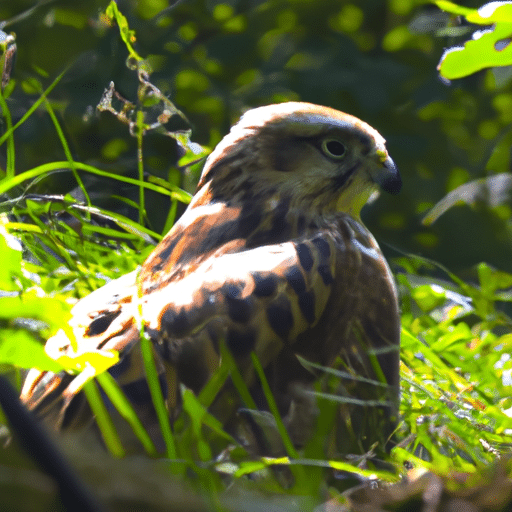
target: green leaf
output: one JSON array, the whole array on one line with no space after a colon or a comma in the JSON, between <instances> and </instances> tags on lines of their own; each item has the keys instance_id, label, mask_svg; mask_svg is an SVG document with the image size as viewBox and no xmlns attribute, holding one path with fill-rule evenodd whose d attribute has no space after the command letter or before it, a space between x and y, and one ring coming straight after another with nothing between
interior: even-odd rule
<instances>
[{"instance_id":1,"label":"green leaf","mask_svg":"<svg viewBox=\"0 0 512 512\"><path fill-rule=\"evenodd\" d=\"M483 25L490 25L494 23L507 22L512 22L512 5L510 2L502 1L495 1L486 3L478 9L467 8L446 0L434 0L434 3L442 10L449 13L463 16L471 23Z\"/></svg>"},{"instance_id":2,"label":"green leaf","mask_svg":"<svg viewBox=\"0 0 512 512\"><path fill-rule=\"evenodd\" d=\"M35 290L33 290L20 295L4 297L0 297L0 318L6 319L19 318L27 318L41 320L55 330L68 320L70 316L70 307L63 299L39 296Z\"/></svg>"},{"instance_id":3,"label":"green leaf","mask_svg":"<svg viewBox=\"0 0 512 512\"><path fill-rule=\"evenodd\" d=\"M429 285L422 285L415 288L411 293L416 302L423 311L427 312L437 307L445 301L446 297L445 293L437 287Z\"/></svg>"},{"instance_id":4,"label":"green leaf","mask_svg":"<svg viewBox=\"0 0 512 512\"><path fill-rule=\"evenodd\" d=\"M7 233L4 227L0 225L0 260L2 263L0 266L0 290L7 291L11 291L19 289L13 278L21 273L21 263L22 257L21 246L15 238Z\"/></svg>"},{"instance_id":5,"label":"green leaf","mask_svg":"<svg viewBox=\"0 0 512 512\"><path fill-rule=\"evenodd\" d=\"M135 31L130 29L126 17L119 11L116 0L111 0L111 1L106 10L106 14L110 19L114 19L118 25L121 37L129 53L130 58L135 59L139 64L143 64L147 68L147 72L150 72L149 65L133 48L133 44L136 40Z\"/></svg>"},{"instance_id":6,"label":"green leaf","mask_svg":"<svg viewBox=\"0 0 512 512\"><path fill-rule=\"evenodd\" d=\"M455 47L447 50L442 57L438 68L442 76L448 80L460 78L464 77L486 68L512 65L512 46L509 41L512 35L512 24L508 22L506 23L496 23L495 28L477 33L478 37L466 42L463 47Z\"/></svg>"},{"instance_id":7,"label":"green leaf","mask_svg":"<svg viewBox=\"0 0 512 512\"><path fill-rule=\"evenodd\" d=\"M442 10L456 15L460 15L467 16L477 11L474 9L468 8L461 6L449 1L443 0L435 0L434 3Z\"/></svg>"},{"instance_id":8,"label":"green leaf","mask_svg":"<svg viewBox=\"0 0 512 512\"><path fill-rule=\"evenodd\" d=\"M507 1L493 1L485 4L477 10L473 10L465 15L467 20L472 23L487 25L494 23L512 23L512 4Z\"/></svg>"},{"instance_id":9,"label":"green leaf","mask_svg":"<svg viewBox=\"0 0 512 512\"><path fill-rule=\"evenodd\" d=\"M462 46L458 46L448 49L443 55L438 66L441 75L448 80L464 77L486 68L507 66L512 64L512 4L508 2L491 2L476 10L462 7L447 1L435 1L438 7L450 13L465 16L468 22L483 25L494 25L491 27L474 33L472 39L468 41Z\"/></svg>"},{"instance_id":10,"label":"green leaf","mask_svg":"<svg viewBox=\"0 0 512 512\"><path fill-rule=\"evenodd\" d=\"M100 374L119 362L119 356L116 351L100 350L83 352L76 354L72 352L61 356L56 359L62 366L69 370L77 371L81 371L89 367L93 368L95 372L90 372L90 378Z\"/></svg>"},{"instance_id":11,"label":"green leaf","mask_svg":"<svg viewBox=\"0 0 512 512\"><path fill-rule=\"evenodd\" d=\"M20 329L9 329L0 329L0 364L7 364L27 369L34 368L43 371L49 371L57 373L63 369L61 365L49 357L44 350L43 346L30 332Z\"/></svg>"},{"instance_id":12,"label":"green leaf","mask_svg":"<svg viewBox=\"0 0 512 512\"><path fill-rule=\"evenodd\" d=\"M496 270L484 263L480 263L477 268L482 293L490 297L493 297L497 290L503 290L512 287L512 275L505 272Z\"/></svg>"}]
</instances>

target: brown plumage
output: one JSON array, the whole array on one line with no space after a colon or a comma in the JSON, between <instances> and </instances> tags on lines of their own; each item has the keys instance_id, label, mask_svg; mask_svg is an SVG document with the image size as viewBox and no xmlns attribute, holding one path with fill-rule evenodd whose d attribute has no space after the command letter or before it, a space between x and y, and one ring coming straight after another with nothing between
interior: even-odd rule
<instances>
[{"instance_id":1,"label":"brown plumage","mask_svg":"<svg viewBox=\"0 0 512 512\"><path fill-rule=\"evenodd\" d=\"M139 351L136 321L137 274L142 295L142 316L146 331L152 341L170 415L174 417L180 406L180 382L198 393L220 364L219 344L225 341L261 410L267 406L249 357L253 350L264 367L284 420L297 447L305 444L316 420L316 409L310 390L315 374L299 363L297 355L320 365L335 366L353 376L343 380L336 392L355 403L339 406L337 451L354 452L366 449L375 441L385 442L396 422L399 379L399 315L394 280L376 241L359 219L361 208L378 187L397 194L402 181L379 133L361 120L327 107L291 102L249 110L209 156L191 204L140 269L107 284L76 304L70 324L82 351L89 347L119 350L121 361L110 370L150 428L155 421ZM22 400L50 425L59 430L80 422L89 414L80 393L81 382L78 376L31 371L22 390ZM211 407L229 429L236 429L238 402L228 407L220 397ZM59 355L72 349L62 330L47 343L47 352ZM370 401L366 406L351 399Z\"/></svg>"}]
</instances>

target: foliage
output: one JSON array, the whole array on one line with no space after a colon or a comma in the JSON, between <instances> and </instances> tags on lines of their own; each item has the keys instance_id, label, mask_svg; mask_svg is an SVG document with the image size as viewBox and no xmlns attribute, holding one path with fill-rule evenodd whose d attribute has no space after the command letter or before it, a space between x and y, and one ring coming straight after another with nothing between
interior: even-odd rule
<instances>
[{"instance_id":1,"label":"foliage","mask_svg":"<svg viewBox=\"0 0 512 512\"><path fill-rule=\"evenodd\" d=\"M0 253L2 264L0 271L0 288L2 292L0 299L0 316L1 320L0 341L0 365L14 365L27 368L34 367L58 372L62 367L45 354L38 335L41 329L43 336L60 326L62 321L69 317L69 308L62 299L45 297L43 290L31 280L36 268L22 261L21 246L15 238L7 233L4 227L0 225ZM21 328L25 318L25 329Z\"/></svg>"},{"instance_id":2,"label":"foliage","mask_svg":"<svg viewBox=\"0 0 512 512\"><path fill-rule=\"evenodd\" d=\"M462 15L470 23L487 26L485 30L474 32L472 38L461 47L449 48L442 56L439 66L440 74L447 79L455 79L467 76L482 69L499 66L508 66L512 64L512 50L510 46L512 31L512 2L491 2L486 4L478 9L471 9L459 6L451 2L443 0L437 0L436 4L445 11L457 15Z\"/></svg>"},{"instance_id":3,"label":"foliage","mask_svg":"<svg viewBox=\"0 0 512 512\"><path fill-rule=\"evenodd\" d=\"M42 56L35 45L30 56L22 55L2 98L1 172L0 291L0 368L19 384L19 368L88 370L85 388L101 424L106 445L117 457L126 453L99 395L106 393L151 456L157 452L137 417L112 378L101 370L114 362L115 354L83 354L75 361L50 359L40 343L65 325L71 303L109 281L136 269L171 225L190 196L205 150L189 140L191 123L195 139L212 148L238 112L251 105L298 98L332 105L358 115L387 135L393 156L401 164L406 185L400 205L384 198L367 212L368 224L379 240L388 240L406 254L421 252L460 271L482 259L505 268L504 272L481 262L462 278L440 265L416 256L393 258L402 299L402 421L391 457L395 472L379 471L366 456L357 460L325 460L322 436L329 425L329 402L323 400L317 440L298 454L282 432L287 458L254 460L224 432L207 408L230 373L241 396L248 393L227 351L222 367L198 397L184 389L182 413L171 432L164 410L160 413L168 457L174 461L169 470L207 494L218 507L226 479L233 485L308 496L320 501L326 479L333 495L341 485L331 475L348 472L362 479L396 480L411 464L447 476L454 470L474 474L510 450L512 432L510 390L512 372L510 307L512 280L508 179L489 189L499 176L509 176L512 96L505 78L500 84L493 69L450 89L433 78L442 43L424 23L438 20L415 1L389 2L389 8L368 2L183 2L169 9L150 0L133 3L84 2L82 7L38 4L47 21L41 24L29 16L15 25L19 47L28 47L27 31L32 29L36 43L46 38L63 53ZM448 73L467 73L504 62L479 51L476 58L457 61ZM441 8L483 23L481 11L438 1ZM490 44L500 38L505 4L494 7ZM110 112L97 117L88 105L100 103ZM285 492L274 480L290 482L286 469L293 475L291 490ZM152 375L151 350L145 350L147 373ZM244 476L255 471L262 477L256 485ZM112 27L114 18L121 33L122 47ZM473 208L458 216L460 201ZM155 383L151 387L156 403L162 401ZM428 227L417 221L429 209ZM81 38L72 56L70 40ZM450 23L445 16L438 25L441 31ZM283 428L277 413L273 417L279 431ZM430 208L448 192L436 210ZM55 31L55 41L45 27ZM93 67L84 72L84 61Z\"/></svg>"},{"instance_id":4,"label":"foliage","mask_svg":"<svg viewBox=\"0 0 512 512\"><path fill-rule=\"evenodd\" d=\"M433 265L416 258L403 258L404 273L398 276L403 291L402 334L402 414L407 425L404 440L399 444L431 464L426 465L440 475L454 469L472 472L482 464L492 462L498 453L508 451L511 440L510 395L509 391L511 368L510 355L511 319L499 309L512 298L508 290L512 283L512 275L495 270L484 264L479 265L479 285L470 285L448 273L448 279L426 279L418 276L418 272ZM408 456L399 449L400 457Z\"/></svg>"}]
</instances>

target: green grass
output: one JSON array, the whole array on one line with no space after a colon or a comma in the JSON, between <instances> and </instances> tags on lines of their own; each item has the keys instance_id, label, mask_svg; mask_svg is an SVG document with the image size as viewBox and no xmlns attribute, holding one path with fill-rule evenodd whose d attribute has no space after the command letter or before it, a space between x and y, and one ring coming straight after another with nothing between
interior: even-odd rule
<instances>
[{"instance_id":1,"label":"green grass","mask_svg":"<svg viewBox=\"0 0 512 512\"><path fill-rule=\"evenodd\" d=\"M361 468L354 462L325 459L322 441L308 447L306 454L298 453L288 437L257 359L255 365L288 456L255 460L224 431L221 424L207 410L229 375L247 408L255 406L230 354L224 350L223 364L199 396L183 388L183 409L172 430L157 378L150 342L142 337L145 367L166 446L166 457L171 461L169 474L176 473L210 497L217 508L226 472L233 479L246 483L245 475L259 471L263 476L261 485L270 493L318 494L327 471L332 468L395 482L405 463L421 466L445 476L455 470L473 473L494 462L499 454L509 453L512 442L511 394L512 374L512 322L509 316L512 276L481 264L478 269L478 282L466 283L435 264L409 255L392 262L400 289L402 313L401 382L400 424L397 433L398 444L389 455L397 469L396 473ZM6 144L7 164L0 181L0 290L10 293L0 296L0 371L16 376L19 369L34 367L56 371L62 368L75 372L84 367L92 368L91 378L84 389L98 419L107 446L113 455L121 457L125 451L100 397L98 384L130 425L149 455L155 457L156 448L114 379L101 371L113 363L94 353L87 361L52 361L42 349L44 340L66 325L71 303L103 285L106 281L128 273L141 264L164 233L156 233L145 226L144 190L151 190L170 198L171 206L165 230L172 225L178 203L188 203L190 194L162 180L144 180L144 121L141 114L136 119L138 179L127 178L74 160L48 96L63 75L59 75L19 122L13 126L5 98L0 99L6 131L0 138L0 146ZM15 173L15 130L38 109L46 109L61 142L64 159ZM82 178L85 172L139 187L138 221L92 206ZM33 181L63 169L70 169L86 200L80 205L73 198L26 195ZM288 491L277 485L270 467L288 465L295 476L295 485ZM318 439L322 437L333 419L326 405L318 427ZM221 450L232 446L229 461L215 459ZM65 221L62 212L71 215L77 225ZM102 226L100 220L108 220L116 228ZM20 318L30 318L30 323L19 323ZM184 145L189 139L179 136Z\"/></svg>"},{"instance_id":2,"label":"green grass","mask_svg":"<svg viewBox=\"0 0 512 512\"><path fill-rule=\"evenodd\" d=\"M401 413L403 420L402 435L404 439L401 444L407 451L426 460L425 465L442 474L454 469L472 472L482 465L495 461L497 453L509 451L512 438L512 420L505 412L510 406L510 362L511 320L503 311L510 301L508 289L512 283L512 276L492 269L483 263L479 267L480 284L468 284L446 273L447 279L421 278L416 274L430 264L409 258L401 261L406 271L398 277L402 287L402 387ZM400 457L407 456L400 451Z\"/></svg>"},{"instance_id":3,"label":"green grass","mask_svg":"<svg viewBox=\"0 0 512 512\"><path fill-rule=\"evenodd\" d=\"M503 412L512 406L509 389L512 362L509 357L512 343L511 322L501 306L510 302L511 275L496 271L483 264L479 267L480 283L468 284L445 272L444 279L419 276L442 272L436 265L411 257L404 257L395 262L402 300L401 423L398 432L399 445L392 451L391 458L399 469L406 460L446 475L455 470L473 472L495 460L498 453L508 452L512 439L512 419ZM0 289L12 292L13 296L0 297L0 365L4 369L36 367L56 370L59 364L44 355L41 342L64 325L69 314L69 300L81 297L104 284L105 280L125 274L141 263L151 249L147 237L158 240L161 235L115 213L76 203L69 197L25 199L16 187L71 163L67 161L46 164L0 181L0 190L8 197L15 189L16 199L4 199L0 236L0 258L5 264L0 271ZM215 463L215 447L228 446L233 441L206 409L230 373L240 394L250 406L251 400L229 357L199 398L185 390L183 411L172 434L170 427L151 358L151 346L147 343L146 367L159 408L168 458L181 461L179 468L193 468L202 489L217 493L222 487L219 473L225 472L225 464ZM278 464L291 465L297 484L295 491L314 488L322 480L323 469L318 470L313 485L305 485L314 467L358 472L361 476L377 475L386 480L396 480L396 475L360 469L343 461L325 460L320 446L305 458L297 453L287 436L268 389L266 394L288 453L286 458L254 460L240 448L234 451L231 474L235 478ZM155 456L155 448L134 412L111 377L106 373L99 376L99 384L133 428L149 455ZM123 456L124 448L108 418L95 384L91 382L84 388L98 418L108 447L115 456ZM148 187L175 199L188 199L186 194L133 179L141 189ZM74 161L73 168L78 172L92 172L121 180L126 179ZM90 223L91 213L114 221L119 228L102 228ZM59 212L68 212L81 224L80 234L59 218ZM20 316L39 321L36 328L25 328L16 324ZM67 369L76 372L76 366L69 362ZM269 488L276 492L276 484L268 483ZM308 478L304 477L303 468L308 468Z\"/></svg>"}]
</instances>

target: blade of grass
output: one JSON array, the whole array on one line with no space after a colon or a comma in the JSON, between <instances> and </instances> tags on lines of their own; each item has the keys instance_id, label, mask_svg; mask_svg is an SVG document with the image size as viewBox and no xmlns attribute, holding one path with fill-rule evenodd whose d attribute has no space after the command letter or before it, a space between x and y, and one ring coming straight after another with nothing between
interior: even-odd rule
<instances>
[{"instance_id":1,"label":"blade of grass","mask_svg":"<svg viewBox=\"0 0 512 512\"><path fill-rule=\"evenodd\" d=\"M168 413L161 388L160 383L153 356L152 346L151 342L142 329L140 341L147 381L152 399L157 415L160 427L166 448L166 454L169 459L176 459L177 455L176 448L173 436Z\"/></svg>"},{"instance_id":2,"label":"blade of grass","mask_svg":"<svg viewBox=\"0 0 512 512\"><path fill-rule=\"evenodd\" d=\"M84 224L82 227L82 232L89 235L96 234L101 235L104 237L115 239L132 240L137 240L141 238L131 233L125 233L115 230L111 228L107 228L100 226L90 225Z\"/></svg>"},{"instance_id":3,"label":"blade of grass","mask_svg":"<svg viewBox=\"0 0 512 512\"><path fill-rule=\"evenodd\" d=\"M169 210L165 223L164 227L162 231L163 234L167 233L171 229L174 224L176 219L178 202L176 200L172 200L170 209Z\"/></svg>"},{"instance_id":4,"label":"blade of grass","mask_svg":"<svg viewBox=\"0 0 512 512\"><path fill-rule=\"evenodd\" d=\"M0 89L0 106L2 110L2 114L6 121L8 137L7 150L7 158L6 177L9 178L13 177L15 173L15 152L13 132L11 115L4 97Z\"/></svg>"},{"instance_id":5,"label":"blade of grass","mask_svg":"<svg viewBox=\"0 0 512 512\"><path fill-rule=\"evenodd\" d=\"M395 482L399 480L399 476L393 473L385 471L363 469L355 466L349 463L331 460L313 459L304 458L300 459L291 459L287 457L276 458L264 457L257 461L243 461L240 465L239 469L234 473L234 477L240 477L244 475L253 473L266 467L285 464L291 466L299 465L304 466L330 468L358 475L365 478L377 478L380 480L388 482Z\"/></svg>"},{"instance_id":6,"label":"blade of grass","mask_svg":"<svg viewBox=\"0 0 512 512\"><path fill-rule=\"evenodd\" d=\"M258 409L241 374L231 353L224 342L220 344L222 360L226 362L229 369L232 381L241 398L244 403L246 408L255 410Z\"/></svg>"},{"instance_id":7,"label":"blade of grass","mask_svg":"<svg viewBox=\"0 0 512 512\"><path fill-rule=\"evenodd\" d=\"M103 401L96 383L94 380L89 380L83 387L87 399L95 416L103 438L108 449L115 457L120 458L125 455L125 451L122 445L119 437Z\"/></svg>"},{"instance_id":8,"label":"blade of grass","mask_svg":"<svg viewBox=\"0 0 512 512\"><path fill-rule=\"evenodd\" d=\"M105 219L113 222L124 229L128 232L133 234L151 244L154 244L154 239L159 240L163 237L157 233L118 213L116 213L97 207L90 207L85 205L74 204L69 205L74 209L81 211L85 211L85 210L98 215ZM111 231L117 233L117 231L113 230Z\"/></svg>"},{"instance_id":9,"label":"blade of grass","mask_svg":"<svg viewBox=\"0 0 512 512\"><path fill-rule=\"evenodd\" d=\"M59 122L51 105L47 98L45 96L44 101L46 109L51 118L60 140L65 154L71 170L79 187L82 191L84 195L86 201L89 206L92 204L88 193L79 174L78 173L70 149Z\"/></svg>"},{"instance_id":10,"label":"blade of grass","mask_svg":"<svg viewBox=\"0 0 512 512\"><path fill-rule=\"evenodd\" d=\"M140 278L137 274L137 284L138 304L136 321L140 332L140 342L147 382L155 409L163 439L166 447L167 455L168 459L177 459L177 453L174 438L170 424L169 415L165 403L153 354L153 346L144 329L144 322L142 314L142 291ZM178 469L178 465L173 469L180 472L183 468Z\"/></svg>"},{"instance_id":11,"label":"blade of grass","mask_svg":"<svg viewBox=\"0 0 512 512\"><path fill-rule=\"evenodd\" d=\"M158 185L166 189L182 193L187 196L189 202L192 196L192 195L180 188L176 185L165 179L150 175L146 177L148 182L158 186Z\"/></svg>"},{"instance_id":12,"label":"blade of grass","mask_svg":"<svg viewBox=\"0 0 512 512\"><path fill-rule=\"evenodd\" d=\"M278 430L288 454L292 458L298 458L298 454L293 444L283 423L274 398L260 362L256 354L252 351L251 357L254 367L258 376L271 413L275 418Z\"/></svg>"},{"instance_id":13,"label":"blade of grass","mask_svg":"<svg viewBox=\"0 0 512 512\"><path fill-rule=\"evenodd\" d=\"M8 222L1 224L9 231L17 231L30 232L39 234L43 233L42 229L38 226L31 224L19 222Z\"/></svg>"},{"instance_id":14,"label":"blade of grass","mask_svg":"<svg viewBox=\"0 0 512 512\"><path fill-rule=\"evenodd\" d=\"M130 425L133 431L149 455L156 455L157 451L154 444L132 406L115 379L107 372L103 372L97 376L97 380L113 404L121 415Z\"/></svg>"},{"instance_id":15,"label":"blade of grass","mask_svg":"<svg viewBox=\"0 0 512 512\"><path fill-rule=\"evenodd\" d=\"M144 120L144 112L141 110L137 110L137 160L138 164L139 188L139 224L143 225L146 214L145 207L145 203L144 188L140 184L144 183L144 174L143 151L143 137L145 129Z\"/></svg>"},{"instance_id":16,"label":"blade of grass","mask_svg":"<svg viewBox=\"0 0 512 512\"><path fill-rule=\"evenodd\" d=\"M138 209L138 205L137 202L123 196L112 194L110 198L115 199L128 205L135 209Z\"/></svg>"},{"instance_id":17,"label":"blade of grass","mask_svg":"<svg viewBox=\"0 0 512 512\"><path fill-rule=\"evenodd\" d=\"M385 382L381 382L377 380L364 377L356 375L350 373L336 368L328 367L310 361L298 355L296 355L297 358L302 365L307 369L312 368L335 376L341 379L352 380L367 383L375 386L386 387L389 385Z\"/></svg>"},{"instance_id":18,"label":"blade of grass","mask_svg":"<svg viewBox=\"0 0 512 512\"><path fill-rule=\"evenodd\" d=\"M359 399L351 397L334 394L315 391L309 391L306 393L310 393L317 397L343 404L347 403L365 407L390 406L393 404L390 401L380 400L373 400Z\"/></svg>"},{"instance_id":19,"label":"blade of grass","mask_svg":"<svg viewBox=\"0 0 512 512\"><path fill-rule=\"evenodd\" d=\"M298 459L299 456L285 427L272 392L267 380L262 366L255 352L251 352L251 358L256 372L260 380L261 385L270 410L276 422L277 428L287 453L291 459ZM304 490L309 488L311 482L306 475L303 465L297 465L293 470L294 476L296 477L295 488ZM312 488L310 492L315 492Z\"/></svg>"},{"instance_id":20,"label":"blade of grass","mask_svg":"<svg viewBox=\"0 0 512 512\"><path fill-rule=\"evenodd\" d=\"M214 374L210 378L199 394L198 399L201 404L207 409L213 402L215 398L221 390L225 383L231 372L232 368L228 361L222 356L222 362Z\"/></svg>"},{"instance_id":21,"label":"blade of grass","mask_svg":"<svg viewBox=\"0 0 512 512\"><path fill-rule=\"evenodd\" d=\"M74 259L62 246L59 242L59 240L55 238L53 233L49 230L41 220L28 209L27 213L35 224L39 227L41 231L45 238L45 242L53 252L61 257L68 267L73 269L78 270L77 262Z\"/></svg>"},{"instance_id":22,"label":"blade of grass","mask_svg":"<svg viewBox=\"0 0 512 512\"><path fill-rule=\"evenodd\" d=\"M126 183L146 188L178 200L188 205L191 195L184 191L178 190L169 190L160 186L130 178L111 173L83 163L74 161L76 168L99 176L103 176L109 178ZM0 180L0 195L27 180L32 179L49 172L69 168L69 163L65 161L58 161L41 165L23 173L16 175L9 179Z\"/></svg>"},{"instance_id":23,"label":"blade of grass","mask_svg":"<svg viewBox=\"0 0 512 512\"><path fill-rule=\"evenodd\" d=\"M183 408L188 413L191 418L196 434L200 436L202 425L206 425L220 436L229 441L235 442L232 436L223 430L223 426L221 422L211 414L208 412L207 408L195 394L190 390L185 387L182 394L183 398ZM209 456L202 459L206 462L211 456L211 452Z\"/></svg>"},{"instance_id":24,"label":"blade of grass","mask_svg":"<svg viewBox=\"0 0 512 512\"><path fill-rule=\"evenodd\" d=\"M48 95L55 87L59 82L68 70L70 66L67 66L55 79L52 83L33 104L16 124L5 132L0 138L0 146L9 137L11 137L12 133L28 119L32 114L41 104Z\"/></svg>"}]
</instances>

